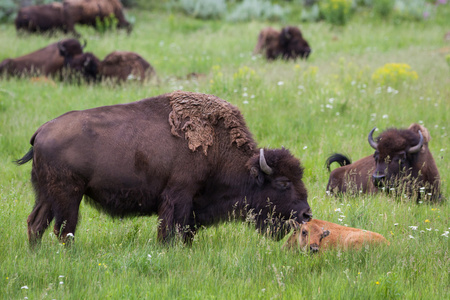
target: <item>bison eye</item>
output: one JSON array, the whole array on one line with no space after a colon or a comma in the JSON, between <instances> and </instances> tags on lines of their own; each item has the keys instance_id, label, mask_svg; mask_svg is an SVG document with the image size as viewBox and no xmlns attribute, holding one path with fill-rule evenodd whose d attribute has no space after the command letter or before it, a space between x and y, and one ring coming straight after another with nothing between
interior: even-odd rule
<instances>
[{"instance_id":1,"label":"bison eye","mask_svg":"<svg viewBox=\"0 0 450 300\"><path fill-rule=\"evenodd\" d=\"M275 184L278 189L285 190L289 188L291 184L291 181L289 179L282 177L284 178L279 178L275 180Z\"/></svg>"}]
</instances>

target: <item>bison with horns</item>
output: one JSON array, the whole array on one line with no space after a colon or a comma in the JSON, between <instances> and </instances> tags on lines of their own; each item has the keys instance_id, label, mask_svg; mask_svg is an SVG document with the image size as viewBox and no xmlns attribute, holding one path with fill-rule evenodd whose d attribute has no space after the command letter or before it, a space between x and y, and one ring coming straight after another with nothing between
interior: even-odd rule
<instances>
[{"instance_id":1,"label":"bison with horns","mask_svg":"<svg viewBox=\"0 0 450 300\"><path fill-rule=\"evenodd\" d=\"M303 37L301 32L298 27L288 26L283 28L280 32L270 27L264 28L259 35L257 44L254 49L253 54L264 52L265 57L269 60L273 60L281 56L285 60L301 58L308 58L311 52L311 49L308 43Z\"/></svg>"},{"instance_id":2,"label":"bison with horns","mask_svg":"<svg viewBox=\"0 0 450 300\"><path fill-rule=\"evenodd\" d=\"M86 41L83 46L82 46L78 40L74 39L68 39L52 44L38 50L23 56L11 59L5 59L0 64L0 75L5 74L11 76L42 75L49 76L62 75L63 68L68 65L75 56L82 54L83 49L86 45Z\"/></svg>"},{"instance_id":3,"label":"bison with horns","mask_svg":"<svg viewBox=\"0 0 450 300\"><path fill-rule=\"evenodd\" d=\"M29 241L32 245L39 241L51 221L55 218L54 231L63 241L75 233L80 203L84 194L88 202L112 216L143 215L157 214L159 218L158 238L162 241L170 241L176 232L189 243L198 228L229 219L234 213L241 218L252 217L258 229L262 232L270 233L274 238L282 238L289 230L288 219L294 219L300 222L309 220L312 216L307 200L307 192L302 180L303 170L299 161L285 149L258 149L239 110L227 102L215 96L189 92L177 91L172 93L158 96L131 103L69 112L42 125L31 138L31 150L16 162L21 165L33 159L31 178L36 194L36 203L27 221Z\"/></svg>"},{"instance_id":4,"label":"bison with horns","mask_svg":"<svg viewBox=\"0 0 450 300\"><path fill-rule=\"evenodd\" d=\"M352 192L374 193L381 189L391 193L405 194L413 198L434 200L441 199L439 174L436 164L428 147L428 143L431 138L429 132L423 125L413 124L407 129L398 129L392 128L382 132L375 142L373 138L374 127L369 133L368 140L371 147L375 149L374 155L367 156L353 163L345 156L341 154L334 154L328 158L326 163L328 170L333 162L338 162L341 166L331 172L327 188L327 193Z\"/></svg>"}]
</instances>

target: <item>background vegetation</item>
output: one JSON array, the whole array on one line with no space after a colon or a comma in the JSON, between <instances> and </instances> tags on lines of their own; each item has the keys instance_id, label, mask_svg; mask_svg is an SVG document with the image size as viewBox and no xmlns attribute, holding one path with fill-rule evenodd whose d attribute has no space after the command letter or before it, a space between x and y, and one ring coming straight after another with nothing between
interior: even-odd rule
<instances>
[{"instance_id":1,"label":"background vegetation","mask_svg":"<svg viewBox=\"0 0 450 300\"><path fill-rule=\"evenodd\" d=\"M304 2L279 2L291 12L281 21L255 20L237 23L224 18L205 20L191 17L180 10L163 7L145 10L138 6L128 10L128 16L136 18L132 35L113 31L100 33L86 27L77 28L88 41L87 49L102 58L114 50L137 51L153 65L159 77L159 83L142 85L131 83L120 86L98 85L72 85L56 81L20 78L0 80L0 281L0 298L5 299L154 299L279 299L284 298L307 299L443 299L450 294L449 212L448 200L441 204L416 203L406 198L394 199L385 195L333 198L326 197L325 190L329 174L324 167L325 158L334 151L346 153L356 160L373 152L366 140L371 128L406 127L415 121L425 125L431 134L430 148L441 174L443 195L449 199L450 161L450 89L449 42L443 38L449 28L449 4L439 4L430 17L418 19L379 15L368 6L353 7L345 26L334 26L326 21L302 23L300 19ZM316 218L379 232L390 241L391 246L354 252L333 251L313 256L301 252L287 253L280 249L284 241L278 242L257 234L251 224L230 222L199 231L191 248L178 243L172 248L156 243L156 216L113 220L83 203L74 247L67 248L60 244L49 229L44 236L42 246L38 251L29 251L26 234L26 219L34 204L34 196L30 182L31 163L19 168L11 162L28 151L30 137L41 124L67 111L128 102L173 91L178 89L214 94L238 106L260 146L276 148L284 146L303 162L310 204ZM288 24L298 25L314 50L308 61L268 62L252 53L259 31L266 26L279 28ZM60 33L55 36L17 35L11 23L0 24L0 60L25 54L63 38ZM188 79L187 75L193 72L203 76ZM241 4L227 1L229 6Z\"/></svg>"}]
</instances>

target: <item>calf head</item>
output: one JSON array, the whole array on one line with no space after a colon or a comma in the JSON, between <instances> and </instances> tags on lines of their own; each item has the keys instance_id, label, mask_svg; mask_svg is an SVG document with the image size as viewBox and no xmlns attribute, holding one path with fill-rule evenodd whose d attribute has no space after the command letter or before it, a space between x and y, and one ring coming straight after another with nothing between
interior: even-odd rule
<instances>
[{"instance_id":1,"label":"calf head","mask_svg":"<svg viewBox=\"0 0 450 300\"><path fill-rule=\"evenodd\" d=\"M250 179L253 183L250 193L251 194L250 207L255 210L257 227L261 230L269 229L272 236L277 239L284 237L289 231L289 227L286 221L290 219L294 219L300 222L311 220L312 214L307 201L307 191L302 181L303 169L297 159L291 155L289 151L285 149L265 150L260 148L260 154L254 156L248 161L246 165L250 173Z\"/></svg>"},{"instance_id":2,"label":"calf head","mask_svg":"<svg viewBox=\"0 0 450 300\"><path fill-rule=\"evenodd\" d=\"M368 138L369 143L375 150L374 156L376 168L372 176L372 180L375 186L382 187L390 187L398 185L404 180L409 178L415 179L419 174L419 170L414 167L424 143L424 137L421 130L416 131L408 129L404 130L394 129L385 130L374 142L373 133L376 127L370 131Z\"/></svg>"},{"instance_id":3,"label":"calf head","mask_svg":"<svg viewBox=\"0 0 450 300\"><path fill-rule=\"evenodd\" d=\"M282 29L280 36L280 45L282 52L283 58L288 59L293 58L291 59L295 59L298 57L306 59L311 53L311 49L307 41L303 37L301 31L297 27L291 26L287 26Z\"/></svg>"},{"instance_id":4,"label":"calf head","mask_svg":"<svg viewBox=\"0 0 450 300\"><path fill-rule=\"evenodd\" d=\"M306 223L301 224L293 220L290 220L290 224L294 231L294 232L288 240L284 246L291 249L299 248L311 251L313 254L319 251L322 239L326 237L330 234L331 231L325 230L316 224Z\"/></svg>"}]
</instances>

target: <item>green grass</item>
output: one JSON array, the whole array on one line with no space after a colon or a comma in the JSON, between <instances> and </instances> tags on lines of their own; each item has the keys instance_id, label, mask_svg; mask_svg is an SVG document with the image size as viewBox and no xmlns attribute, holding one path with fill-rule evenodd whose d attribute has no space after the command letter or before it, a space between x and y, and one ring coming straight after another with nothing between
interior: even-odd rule
<instances>
[{"instance_id":1,"label":"green grass","mask_svg":"<svg viewBox=\"0 0 450 300\"><path fill-rule=\"evenodd\" d=\"M449 296L450 268L449 238L441 235L450 228L448 200L441 204L417 204L407 199L393 199L385 195L335 198L326 197L325 190L329 175L323 165L327 156L334 151L347 153L355 160L372 153L366 137L371 128L407 127L414 122L421 122L429 129L432 139L429 145L441 174L443 195L449 199L450 161L450 69L445 60L450 45L442 39L450 24L377 22L356 17L344 28L332 29L326 23L300 24L303 34L314 50L308 61L267 63L262 57L253 58L251 54L260 29L270 25L280 29L281 25L257 22L234 24L217 21L201 21L162 12L133 11L137 21L130 37L122 32L100 34L88 28L78 28L88 42L87 50L102 58L114 50L137 51L153 65L159 77L159 83L146 85L98 86L34 83L27 79L0 80L0 299L7 299L186 299L387 299L443 299ZM49 229L44 235L42 245L37 251L29 251L26 233L26 219L34 204L34 194L29 180L31 163L19 168L11 162L28 151L30 137L41 124L67 111L133 101L173 91L177 89L213 94L238 106L259 145L274 148L284 146L303 162L309 203L316 218L382 233L390 242L390 247L372 248L357 252L332 251L316 256L281 251L282 243L256 233L252 225L230 222L201 230L190 247L178 243L170 248L156 242L157 217L148 217L114 220L98 212L82 202L75 243L70 249L61 245ZM2 24L0 32L0 60L25 54L64 37L17 36L12 25ZM419 77L418 81L380 87L370 77L377 68L392 62L409 64ZM205 79L188 80L184 77L191 72L206 74ZM415 231L408 226L419 226Z\"/></svg>"}]
</instances>

